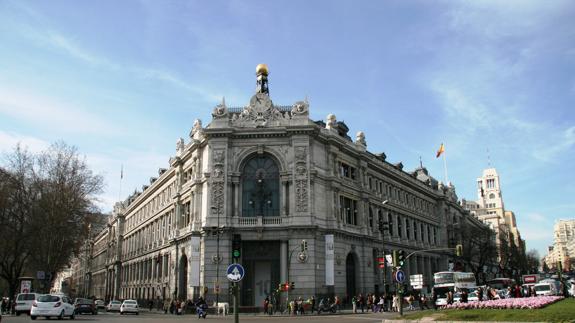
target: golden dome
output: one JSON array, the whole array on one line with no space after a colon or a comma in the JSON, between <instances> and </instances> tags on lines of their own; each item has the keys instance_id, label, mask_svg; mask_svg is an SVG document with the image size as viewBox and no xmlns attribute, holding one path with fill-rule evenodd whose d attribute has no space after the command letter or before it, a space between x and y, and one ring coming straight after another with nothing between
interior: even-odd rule
<instances>
[{"instance_id":1,"label":"golden dome","mask_svg":"<svg viewBox=\"0 0 575 323\"><path fill-rule=\"evenodd\" d=\"M268 74L268 68L266 64L258 64L256 68L256 75L258 75L262 74L267 76Z\"/></svg>"}]
</instances>

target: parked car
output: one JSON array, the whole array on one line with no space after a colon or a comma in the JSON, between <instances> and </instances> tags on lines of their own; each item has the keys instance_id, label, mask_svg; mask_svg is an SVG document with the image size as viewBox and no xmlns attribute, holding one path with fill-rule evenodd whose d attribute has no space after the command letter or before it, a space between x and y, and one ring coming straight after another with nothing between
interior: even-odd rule
<instances>
[{"instance_id":1,"label":"parked car","mask_svg":"<svg viewBox=\"0 0 575 323\"><path fill-rule=\"evenodd\" d=\"M81 314L88 313L94 315L98 314L95 302L91 299L81 298L77 298L74 303L75 313L77 314Z\"/></svg>"},{"instance_id":2,"label":"parked car","mask_svg":"<svg viewBox=\"0 0 575 323\"><path fill-rule=\"evenodd\" d=\"M110 301L106 308L106 311L110 312L113 311L120 311L120 308L122 304L122 302L115 300L111 300L113 301Z\"/></svg>"},{"instance_id":3,"label":"parked car","mask_svg":"<svg viewBox=\"0 0 575 323\"><path fill-rule=\"evenodd\" d=\"M137 315L139 314L138 304L136 300L124 300L120 308L120 314L131 313L133 313Z\"/></svg>"},{"instance_id":4,"label":"parked car","mask_svg":"<svg viewBox=\"0 0 575 323\"><path fill-rule=\"evenodd\" d=\"M34 293L22 293L17 295L15 309L16 315L21 315L19 314L25 313L29 314L31 310L32 306L34 302L42 294Z\"/></svg>"},{"instance_id":5,"label":"parked car","mask_svg":"<svg viewBox=\"0 0 575 323\"><path fill-rule=\"evenodd\" d=\"M33 320L40 316L48 318L53 317L58 317L58 319L62 319L66 316L70 317L70 319L75 319L75 312L74 307L71 303L73 302L66 296L54 295L41 295L33 304L30 314L30 318Z\"/></svg>"},{"instance_id":6,"label":"parked car","mask_svg":"<svg viewBox=\"0 0 575 323\"><path fill-rule=\"evenodd\" d=\"M105 309L106 307L106 305L104 301L102 300L95 300L95 302L97 309Z\"/></svg>"}]
</instances>

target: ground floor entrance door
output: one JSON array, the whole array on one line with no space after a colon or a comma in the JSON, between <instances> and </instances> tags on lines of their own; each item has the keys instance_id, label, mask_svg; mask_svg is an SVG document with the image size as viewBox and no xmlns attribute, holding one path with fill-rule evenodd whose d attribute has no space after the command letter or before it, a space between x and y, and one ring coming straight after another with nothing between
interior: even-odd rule
<instances>
[{"instance_id":1,"label":"ground floor entrance door","mask_svg":"<svg viewBox=\"0 0 575 323\"><path fill-rule=\"evenodd\" d=\"M241 306L256 306L261 307L266 297L271 297L272 291L276 289L280 281L280 241L242 241L242 264L245 270L245 274L241 284Z\"/></svg>"}]
</instances>

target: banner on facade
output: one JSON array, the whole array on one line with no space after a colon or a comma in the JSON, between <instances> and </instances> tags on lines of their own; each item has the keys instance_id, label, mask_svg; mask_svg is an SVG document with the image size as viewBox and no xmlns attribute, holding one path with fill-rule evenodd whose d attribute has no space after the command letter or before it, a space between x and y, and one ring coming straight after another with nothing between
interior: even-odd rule
<instances>
[{"instance_id":1,"label":"banner on facade","mask_svg":"<svg viewBox=\"0 0 575 323\"><path fill-rule=\"evenodd\" d=\"M325 282L326 286L334 286L334 261L335 257L334 244L334 234L329 234L325 236L325 275L326 279Z\"/></svg>"},{"instance_id":2,"label":"banner on facade","mask_svg":"<svg viewBox=\"0 0 575 323\"><path fill-rule=\"evenodd\" d=\"M195 287L200 287L200 262L201 240L199 236L191 236L191 247L189 265L189 274L188 281L190 286Z\"/></svg>"}]
</instances>

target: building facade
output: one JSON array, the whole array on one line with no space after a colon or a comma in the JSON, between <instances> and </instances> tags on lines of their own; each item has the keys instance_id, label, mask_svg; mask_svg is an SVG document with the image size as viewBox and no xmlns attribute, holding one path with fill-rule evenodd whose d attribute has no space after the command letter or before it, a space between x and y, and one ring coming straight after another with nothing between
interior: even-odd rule
<instances>
[{"instance_id":1,"label":"building facade","mask_svg":"<svg viewBox=\"0 0 575 323\"><path fill-rule=\"evenodd\" d=\"M495 233L495 239L498 250L498 258L500 269L505 269L515 255L510 255L513 249L515 254L525 255L525 242L521 237L514 212L505 209L502 195L500 178L495 168L488 168L483 171L482 177L477 179L477 201L462 201L462 206L473 215L491 227Z\"/></svg>"},{"instance_id":2,"label":"building facade","mask_svg":"<svg viewBox=\"0 0 575 323\"><path fill-rule=\"evenodd\" d=\"M245 267L245 276L240 283L241 306L258 306L284 282L293 282L295 286L288 297L336 295L344 299L360 293L381 293L385 290L394 290L391 268L378 269L377 258L384 252L400 249L411 255L404 266L407 275L423 274L425 286L431 286L434 272L447 270L454 261L453 247L463 239L460 228L467 223L477 226L484 225L472 217L458 202L454 187L437 182L421 167L412 172L404 171L402 163L389 163L384 153L369 153L365 134L359 131L352 141L347 125L330 113L324 122L309 119L309 104L306 99L287 106L274 105L269 95L267 66L257 65L256 92L245 107L228 107L224 100L213 109L211 122L206 126L196 120L187 140L180 138L167 168L163 168L144 186L115 207L106 228L93 238L89 276L92 296L109 299L194 299L201 295L210 300L229 301L226 269L232 262L232 244L240 244L239 262Z\"/></svg>"},{"instance_id":3,"label":"building facade","mask_svg":"<svg viewBox=\"0 0 575 323\"><path fill-rule=\"evenodd\" d=\"M567 271L572 269L575 262L575 219L568 220L560 220L555 223L554 230L554 244L548 248L548 254L544 260L548 267L554 269L558 269L558 263L561 262L562 268Z\"/></svg>"}]
</instances>

